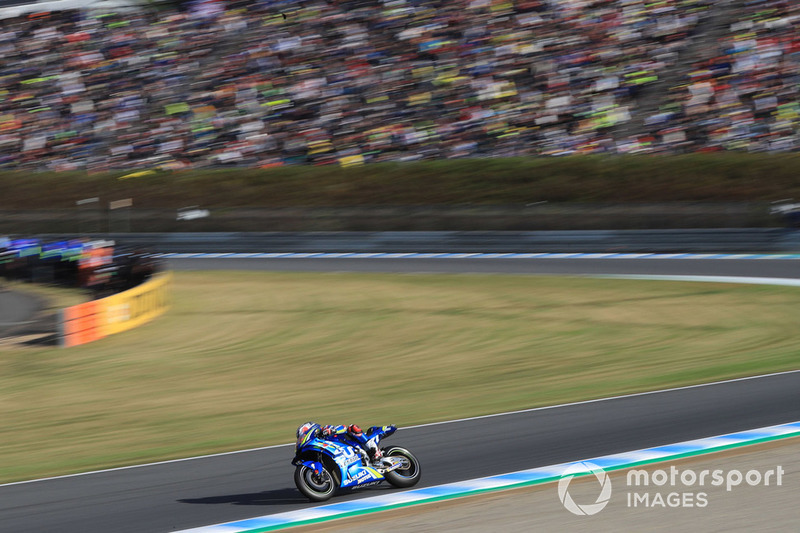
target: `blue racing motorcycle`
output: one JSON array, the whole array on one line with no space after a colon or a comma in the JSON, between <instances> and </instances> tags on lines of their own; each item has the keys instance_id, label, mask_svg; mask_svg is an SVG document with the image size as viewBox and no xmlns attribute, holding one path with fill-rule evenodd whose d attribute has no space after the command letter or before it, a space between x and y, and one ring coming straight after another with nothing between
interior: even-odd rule
<instances>
[{"instance_id":1,"label":"blue racing motorcycle","mask_svg":"<svg viewBox=\"0 0 800 533\"><path fill-rule=\"evenodd\" d=\"M346 489L376 485L385 480L394 487L404 488L414 486L419 482L421 474L419 463L412 453L406 449L398 446L382 448L383 457L374 462L370 461L368 454L356 442L345 435L327 439L322 438L320 425L314 424L298 432L295 456L291 463L296 466L294 481L299 491L312 501L324 501L329 499L340 489ZM382 427L372 426L364 433L377 444L384 438L394 433L397 428L391 425Z\"/></svg>"}]
</instances>

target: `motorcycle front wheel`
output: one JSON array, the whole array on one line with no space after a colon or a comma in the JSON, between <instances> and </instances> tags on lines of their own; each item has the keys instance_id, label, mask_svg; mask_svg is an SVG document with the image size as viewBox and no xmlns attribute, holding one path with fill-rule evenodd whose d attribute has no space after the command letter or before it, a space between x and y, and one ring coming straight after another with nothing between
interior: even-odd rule
<instances>
[{"instance_id":1,"label":"motorcycle front wheel","mask_svg":"<svg viewBox=\"0 0 800 533\"><path fill-rule=\"evenodd\" d=\"M334 494L336 489L336 485L333 477L330 473L327 468L323 467L321 472L317 473L312 469L304 465L298 465L295 471L294 477L295 483L299 491L311 501L319 502L329 500Z\"/></svg>"},{"instance_id":2,"label":"motorcycle front wheel","mask_svg":"<svg viewBox=\"0 0 800 533\"><path fill-rule=\"evenodd\" d=\"M384 450L384 455L392 457L399 457L403 459L403 465L399 468L385 474L386 480L393 486L399 488L406 488L414 486L419 482L421 475L421 471L419 463L415 456L411 452L404 448L398 447L391 447Z\"/></svg>"}]
</instances>

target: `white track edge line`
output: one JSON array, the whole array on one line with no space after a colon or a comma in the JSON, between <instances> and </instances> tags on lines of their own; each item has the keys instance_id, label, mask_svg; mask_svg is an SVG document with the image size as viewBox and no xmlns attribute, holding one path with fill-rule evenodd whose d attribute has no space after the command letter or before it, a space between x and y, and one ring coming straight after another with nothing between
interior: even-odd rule
<instances>
[{"instance_id":1,"label":"white track edge line","mask_svg":"<svg viewBox=\"0 0 800 533\"><path fill-rule=\"evenodd\" d=\"M561 404L537 407L512 411L422 424L402 427L397 429L412 429L470 421L561 408L636 397L725 384L743 381L753 380L791 374L800 373L800 369L796 369L753 376L748 376L712 382L670 388L652 391L648 391L608 397L585 400ZM0 488L9 486L91 475L138 468L162 465L223 456L255 452L295 445L292 443L285 443L261 447L202 455L176 459L118 467L78 473L0 484Z\"/></svg>"}]
</instances>

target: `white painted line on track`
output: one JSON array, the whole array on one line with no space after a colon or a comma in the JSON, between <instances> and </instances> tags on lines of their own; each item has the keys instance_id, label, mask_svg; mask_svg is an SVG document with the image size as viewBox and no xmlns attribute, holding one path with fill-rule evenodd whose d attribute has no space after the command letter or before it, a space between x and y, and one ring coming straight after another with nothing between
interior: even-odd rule
<instances>
[{"instance_id":1,"label":"white painted line on track","mask_svg":"<svg viewBox=\"0 0 800 533\"><path fill-rule=\"evenodd\" d=\"M126 470L176 463L223 456L240 454L290 446L294 446L295 443L286 443L249 449L239 450L175 459L112 468L42 478L0 484L0 488L8 486L27 484L61 479L65 479Z\"/></svg>"},{"instance_id":2,"label":"white painted line on track","mask_svg":"<svg viewBox=\"0 0 800 533\"><path fill-rule=\"evenodd\" d=\"M625 252L588 253L580 252L542 252L538 253L522 252L289 252L277 253L273 252L257 253L187 253L167 252L153 255L166 259L273 259L340 258L344 257L352 259L615 259L635 260L646 259L696 260L726 260L730 259L749 260L800 260L800 254L743 254L673 253L647 253Z\"/></svg>"},{"instance_id":3,"label":"white painted line on track","mask_svg":"<svg viewBox=\"0 0 800 533\"><path fill-rule=\"evenodd\" d=\"M677 281L698 282L721 283L747 284L785 286L800 286L800 279L788 278L753 277L737 276L706 276L684 275L662 275L630 274L619 275L617 274L593 274L586 277L610 279L661 281Z\"/></svg>"},{"instance_id":4,"label":"white painted line on track","mask_svg":"<svg viewBox=\"0 0 800 533\"><path fill-rule=\"evenodd\" d=\"M540 411L615 400L645 396L691 389L720 385L724 384L758 379L790 374L800 373L800 369L785 371L755 376L750 376L719 381L671 388L652 391L647 391L616 396L593 399L548 406L544 406L514 411L470 417L454 420L442 421L411 426L407 426L400 429L410 429L440 425L505 416L530 412Z\"/></svg>"},{"instance_id":5,"label":"white painted line on track","mask_svg":"<svg viewBox=\"0 0 800 533\"><path fill-rule=\"evenodd\" d=\"M554 405L537 407L500 413L490 414L402 427L398 430L421 428L484 419L548 410L622 399L638 397L725 384L759 379L791 374L800 373L799 369L753 376L749 376L718 381L651 391L586 400ZM295 446L294 442L255 448L210 454L156 462L125 466L86 472L0 484L0 487L91 475L138 468L190 461L230 455L257 452L265 450L290 446Z\"/></svg>"}]
</instances>

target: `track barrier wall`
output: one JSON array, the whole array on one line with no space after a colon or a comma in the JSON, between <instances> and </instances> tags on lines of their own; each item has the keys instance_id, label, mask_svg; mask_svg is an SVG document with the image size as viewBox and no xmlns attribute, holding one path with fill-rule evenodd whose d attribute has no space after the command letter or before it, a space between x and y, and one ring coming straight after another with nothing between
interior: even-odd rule
<instances>
[{"instance_id":1,"label":"track barrier wall","mask_svg":"<svg viewBox=\"0 0 800 533\"><path fill-rule=\"evenodd\" d=\"M148 281L129 290L100 299L82 303L62 310L59 325L59 344L63 347L77 346L137 327L159 316L169 308L169 292L172 276L169 271L154 276Z\"/></svg>"},{"instance_id":2,"label":"track barrier wall","mask_svg":"<svg viewBox=\"0 0 800 533\"><path fill-rule=\"evenodd\" d=\"M338 253L368 252L387 253L598 253L800 253L800 230L773 228L728 228L723 229L555 231L499 231L463 232L450 231L390 232L293 232L141 233L92 234L87 236L96 239L110 239L121 245L148 250L153 253ZM39 238L55 240L64 237L60 234L42 234Z\"/></svg>"}]
</instances>

